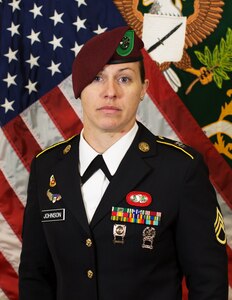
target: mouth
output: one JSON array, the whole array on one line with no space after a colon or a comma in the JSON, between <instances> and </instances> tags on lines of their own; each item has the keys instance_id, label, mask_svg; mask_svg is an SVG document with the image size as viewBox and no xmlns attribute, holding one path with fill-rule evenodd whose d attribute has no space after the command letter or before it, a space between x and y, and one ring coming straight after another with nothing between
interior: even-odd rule
<instances>
[{"instance_id":1,"label":"mouth","mask_svg":"<svg viewBox=\"0 0 232 300\"><path fill-rule=\"evenodd\" d=\"M97 111L100 111L107 114L113 114L121 111L121 109L117 107L113 106L103 106L99 108L98 107Z\"/></svg>"}]
</instances>

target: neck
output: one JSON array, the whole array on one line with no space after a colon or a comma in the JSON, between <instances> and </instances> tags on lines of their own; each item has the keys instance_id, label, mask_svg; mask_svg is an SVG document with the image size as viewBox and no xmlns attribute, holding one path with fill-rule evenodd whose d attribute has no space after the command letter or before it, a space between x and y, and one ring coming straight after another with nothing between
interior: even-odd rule
<instances>
[{"instance_id":1,"label":"neck","mask_svg":"<svg viewBox=\"0 0 232 300\"><path fill-rule=\"evenodd\" d=\"M86 141L93 149L99 153L103 153L127 133L131 128L130 129L126 131L116 132L96 132L92 130L88 130L88 129L84 127L83 134L83 136Z\"/></svg>"}]
</instances>

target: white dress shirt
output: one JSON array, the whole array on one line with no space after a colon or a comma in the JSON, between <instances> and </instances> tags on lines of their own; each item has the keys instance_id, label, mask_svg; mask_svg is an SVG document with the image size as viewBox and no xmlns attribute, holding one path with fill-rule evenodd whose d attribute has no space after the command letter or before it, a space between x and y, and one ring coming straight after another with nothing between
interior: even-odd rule
<instances>
[{"instance_id":1,"label":"white dress shirt","mask_svg":"<svg viewBox=\"0 0 232 300\"><path fill-rule=\"evenodd\" d=\"M81 186L81 190L85 208L88 221L90 223L92 218L99 203L109 183L109 181L100 168ZM125 155L131 144L137 132L138 126L136 122L132 129L102 154L105 162L112 176L115 174L120 163ZM83 129L80 135L79 152L79 168L80 176L82 176L91 162L99 153L94 150L85 140L83 136Z\"/></svg>"}]
</instances>

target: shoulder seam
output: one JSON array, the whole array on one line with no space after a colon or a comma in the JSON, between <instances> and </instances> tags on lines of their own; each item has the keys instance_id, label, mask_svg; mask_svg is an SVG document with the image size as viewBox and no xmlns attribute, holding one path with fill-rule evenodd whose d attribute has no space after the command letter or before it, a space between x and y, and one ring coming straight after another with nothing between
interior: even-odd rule
<instances>
[{"instance_id":1,"label":"shoulder seam","mask_svg":"<svg viewBox=\"0 0 232 300\"><path fill-rule=\"evenodd\" d=\"M49 150L56 147L56 146L66 143L75 137L77 135L73 135L73 136L66 140L58 142L54 144L43 150L39 153L36 155L36 157L37 159L40 155Z\"/></svg>"},{"instance_id":2,"label":"shoulder seam","mask_svg":"<svg viewBox=\"0 0 232 300\"><path fill-rule=\"evenodd\" d=\"M188 152L182 148L174 144L163 141L155 140L159 143L164 144L171 146L180 150L186 154L192 159L194 159L193 155L192 155Z\"/></svg>"}]
</instances>

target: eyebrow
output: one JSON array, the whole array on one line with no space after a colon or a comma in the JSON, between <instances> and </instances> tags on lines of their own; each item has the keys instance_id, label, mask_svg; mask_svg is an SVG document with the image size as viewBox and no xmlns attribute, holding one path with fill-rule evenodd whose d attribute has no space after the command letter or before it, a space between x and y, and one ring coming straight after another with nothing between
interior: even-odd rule
<instances>
[{"instance_id":1,"label":"eyebrow","mask_svg":"<svg viewBox=\"0 0 232 300\"><path fill-rule=\"evenodd\" d=\"M134 71L134 69L127 67L117 70L120 72L125 70L129 70Z\"/></svg>"},{"instance_id":2,"label":"eyebrow","mask_svg":"<svg viewBox=\"0 0 232 300\"><path fill-rule=\"evenodd\" d=\"M123 72L123 71L127 70L131 71L135 73L135 70L129 67L124 67L126 68L122 68L118 70L117 69L117 73ZM104 68L97 74L100 74L104 73L105 66Z\"/></svg>"},{"instance_id":3,"label":"eyebrow","mask_svg":"<svg viewBox=\"0 0 232 300\"><path fill-rule=\"evenodd\" d=\"M131 72L135 73L137 72L133 69L129 67L127 67L117 70L117 73L121 73L121 72L129 70L127 71L133 71Z\"/></svg>"}]
</instances>

